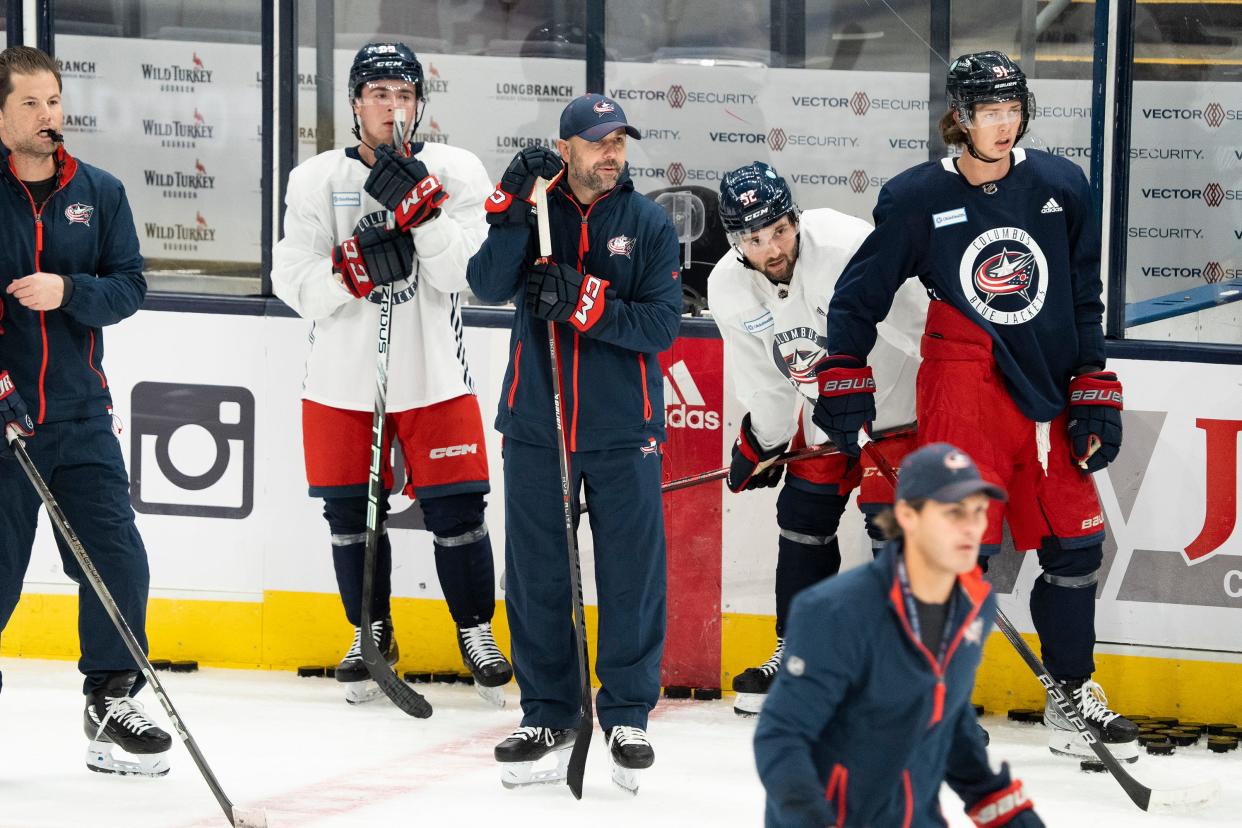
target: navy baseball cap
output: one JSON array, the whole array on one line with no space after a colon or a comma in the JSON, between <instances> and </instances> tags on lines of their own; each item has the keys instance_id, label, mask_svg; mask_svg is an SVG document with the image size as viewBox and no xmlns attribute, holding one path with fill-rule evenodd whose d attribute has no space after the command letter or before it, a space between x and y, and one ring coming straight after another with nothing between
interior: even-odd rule
<instances>
[{"instance_id":1,"label":"navy baseball cap","mask_svg":"<svg viewBox=\"0 0 1242 828\"><path fill-rule=\"evenodd\" d=\"M624 112L614 100L599 94L589 93L577 97L568 104L561 114L559 136L565 140L575 136L591 142L597 141L622 127L631 138L641 139L641 134L637 129L627 123Z\"/></svg>"},{"instance_id":2,"label":"navy baseball cap","mask_svg":"<svg viewBox=\"0 0 1242 828\"><path fill-rule=\"evenodd\" d=\"M895 499L909 501L924 497L942 503L956 503L975 493L982 493L995 500L1008 500L1004 489L988 482L982 478L973 460L959 449L949 443L933 443L922 447L906 456L901 465Z\"/></svg>"}]
</instances>

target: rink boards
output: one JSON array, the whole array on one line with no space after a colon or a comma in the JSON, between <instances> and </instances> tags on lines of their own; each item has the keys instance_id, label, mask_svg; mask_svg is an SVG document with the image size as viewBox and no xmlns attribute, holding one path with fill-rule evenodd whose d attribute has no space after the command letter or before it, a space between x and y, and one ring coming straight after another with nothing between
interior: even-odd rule
<instances>
[{"instance_id":1,"label":"rink boards","mask_svg":"<svg viewBox=\"0 0 1242 828\"><path fill-rule=\"evenodd\" d=\"M351 638L336 593L321 505L307 496L303 472L299 398L309 325L293 317L145 311L108 331L106 363L138 521L150 555L152 587L149 628L152 655L223 665L278 667L336 663ZM1126 439L1121 459L1096 479L1109 532L1097 606L1100 677L1120 709L1172 711L1207 720L1236 717L1242 706L1228 690L1242 682L1242 537L1237 528L1241 368L1227 365L1113 360L1126 388ZM732 675L771 653L776 489L731 496L718 482L670 496L666 504L670 565L670 636L664 684L728 687ZM674 478L725 465L741 414L724 379L722 349L708 322L697 321L663 360L670 429L664 476ZM405 669L448 670L461 667L451 625L436 578L430 540L410 502L398 493L392 510L394 613ZM77 658L75 588L63 574L47 521L43 522L19 607L0 645L3 655ZM467 317L466 346L486 423L493 417L506 360L508 330L478 325L476 314ZM1036 701L1039 689L997 636L980 675L977 699L994 710ZM1031 631L1026 599L1036 569L1034 556L1010 556L995 574L1004 609L1020 628ZM503 567L504 515L498 434L488 431L486 447L493 467L488 515L499 577ZM847 568L869 557L857 513L850 509L839 533ZM591 535L580 531L587 602L594 605ZM502 606L496 617L499 639L508 644Z\"/></svg>"}]
</instances>

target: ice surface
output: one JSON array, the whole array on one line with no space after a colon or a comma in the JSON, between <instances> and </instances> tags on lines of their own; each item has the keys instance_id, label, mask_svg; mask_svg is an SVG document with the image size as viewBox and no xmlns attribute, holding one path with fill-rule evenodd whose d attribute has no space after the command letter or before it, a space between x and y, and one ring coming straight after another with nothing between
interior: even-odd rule
<instances>
[{"instance_id":1,"label":"ice surface","mask_svg":"<svg viewBox=\"0 0 1242 828\"><path fill-rule=\"evenodd\" d=\"M579 826L761 826L764 794L754 770L750 741L755 722L735 717L730 702L662 701L651 719L650 734L658 756L655 767L643 773L636 798L616 788L610 780L606 748L600 733L592 747L581 803L563 785L504 791L490 751L519 721L517 690L510 684L508 709L494 710L463 685L419 685L437 710L431 720L412 720L382 700L356 708L346 705L334 680L297 678L293 673L204 669L192 674L159 674L227 794L240 806L265 809L270 828L437 825ZM0 695L0 826L7 828L180 828L228 824L183 746L174 738L171 774L161 779L111 777L87 771L83 762L86 741L81 728L80 678L73 663L0 658L5 690ZM1046 751L1042 726L1016 725L989 715L993 758L1011 761L1048 826L1217 826L1242 824L1242 754L1211 755L1203 746L1179 749L1175 757L1142 757L1130 770L1145 784L1168 787L1218 777L1224 788L1220 801L1202 811L1184 816L1148 815L1135 808L1108 774L1089 774ZM970 826L955 795L945 790L943 806L952 826ZM167 727L163 711L148 690L139 695L152 718Z\"/></svg>"}]
</instances>

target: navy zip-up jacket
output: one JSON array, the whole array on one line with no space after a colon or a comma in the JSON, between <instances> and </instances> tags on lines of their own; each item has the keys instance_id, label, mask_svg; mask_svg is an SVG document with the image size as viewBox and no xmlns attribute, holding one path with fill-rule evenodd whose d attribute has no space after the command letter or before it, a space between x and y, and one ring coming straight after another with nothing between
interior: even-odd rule
<instances>
[{"instance_id":1,"label":"navy zip-up jacket","mask_svg":"<svg viewBox=\"0 0 1242 828\"><path fill-rule=\"evenodd\" d=\"M105 415L112 401L103 367L102 327L117 323L136 312L145 297L146 285L136 229L122 183L111 174L75 159L58 147L58 187L39 211L14 170L9 149L0 147L0 282L0 369L9 371L36 424ZM66 276L64 301L59 309L45 312L29 310L4 291L11 282L40 271Z\"/></svg>"},{"instance_id":2,"label":"navy zip-up jacket","mask_svg":"<svg viewBox=\"0 0 1242 828\"><path fill-rule=\"evenodd\" d=\"M663 209L635 191L626 167L614 188L585 209L574 197L564 176L548 197L553 259L610 282L602 318L585 335L568 325L558 326L566 434L570 451L588 451L638 446L665 439L663 381L657 355L671 346L679 330L682 301L677 234ZM539 257L537 235L527 224L514 223L492 226L486 240L467 266L467 279L473 292L486 302L513 300L516 310L496 426L506 437L541 446L557 445L546 321L530 316L525 304L525 268Z\"/></svg>"},{"instance_id":3,"label":"navy zip-up jacket","mask_svg":"<svg viewBox=\"0 0 1242 828\"><path fill-rule=\"evenodd\" d=\"M896 570L901 541L893 541L872 562L803 590L792 602L782 665L765 701L754 738L758 771L767 792L766 825L865 828L940 828L946 824L938 803L942 779L970 806L1010 785L1008 769L992 772L971 702L975 675L995 610L994 598L978 570L958 578L954 615L946 621L947 645L941 662L914 634Z\"/></svg>"}]
</instances>

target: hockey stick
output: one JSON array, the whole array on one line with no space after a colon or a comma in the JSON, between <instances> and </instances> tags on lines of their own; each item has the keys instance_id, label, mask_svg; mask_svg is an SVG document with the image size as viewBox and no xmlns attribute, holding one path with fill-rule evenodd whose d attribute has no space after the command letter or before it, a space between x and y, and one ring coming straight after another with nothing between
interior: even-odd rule
<instances>
[{"instance_id":1,"label":"hockey stick","mask_svg":"<svg viewBox=\"0 0 1242 828\"><path fill-rule=\"evenodd\" d=\"M561 482L561 488L571 584L572 614L578 651L579 675L581 687L581 712L567 770L567 783L576 799L581 799L586 761L593 729L593 709L587 649L580 558L571 504L571 483L568 449L562 416L563 402L560 372L559 346L555 322L547 322L550 360L553 379L553 401ZM550 225L547 209L547 180L537 177L534 187L534 199L537 221L540 261L547 261L551 255Z\"/></svg>"},{"instance_id":2,"label":"hockey stick","mask_svg":"<svg viewBox=\"0 0 1242 828\"><path fill-rule=\"evenodd\" d=\"M1112 753L1091 731L1084 721L1076 705L1069 697L1060 683L1055 680L1003 612L998 606L996 610L996 625L1034 674L1062 715L1073 727L1117 781L1132 801L1143 811L1166 812L1202 807L1213 801L1219 795L1220 785L1217 780L1176 789L1152 789L1139 782L1128 773ZM896 488L897 476L892 466L869 441L863 447L889 482Z\"/></svg>"},{"instance_id":3,"label":"hockey stick","mask_svg":"<svg viewBox=\"0 0 1242 828\"><path fill-rule=\"evenodd\" d=\"M368 480L366 534L362 593L360 642L362 659L368 673L388 698L401 710L416 718L426 718L432 715L432 707L426 699L398 677L387 661L371 633L373 619L371 606L381 527L379 502L383 494L384 435L386 414L387 374L393 295L391 283L381 286L377 352L376 392L373 416L371 458ZM405 112L394 108L394 143L400 153L405 154Z\"/></svg>"},{"instance_id":4,"label":"hockey stick","mask_svg":"<svg viewBox=\"0 0 1242 828\"><path fill-rule=\"evenodd\" d=\"M190 754L211 791L231 824L237 828L267 828L266 814L260 809L242 809L235 806L223 790L181 717L177 712L149 661L103 580L50 490L27 453L24 442L12 426L7 426L6 435L10 447L26 475L40 496L50 519L66 543L119 633L124 644L163 707L174 729Z\"/></svg>"},{"instance_id":5,"label":"hockey stick","mask_svg":"<svg viewBox=\"0 0 1242 828\"><path fill-rule=\"evenodd\" d=\"M668 493L727 478L731 467L726 466L721 468L665 482L661 487L662 494ZM839 449L829 441L819 445L807 446L781 454L766 467L783 466L797 461L825 455L840 454ZM886 429L875 432L873 439L879 440L911 436L917 433L916 423ZM583 501L580 505L580 512L585 513L587 509L587 504Z\"/></svg>"}]
</instances>

